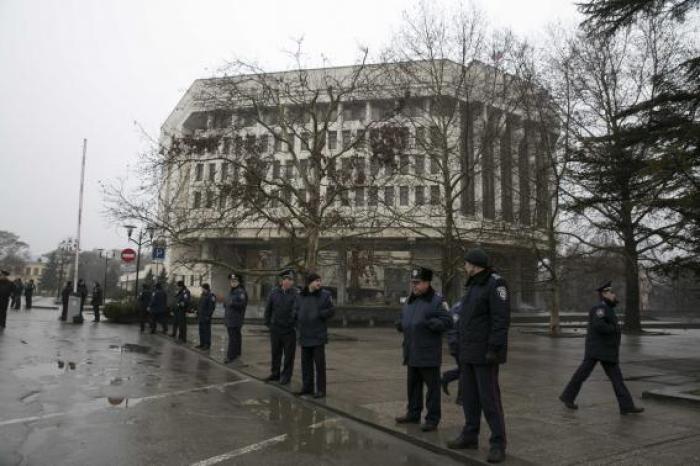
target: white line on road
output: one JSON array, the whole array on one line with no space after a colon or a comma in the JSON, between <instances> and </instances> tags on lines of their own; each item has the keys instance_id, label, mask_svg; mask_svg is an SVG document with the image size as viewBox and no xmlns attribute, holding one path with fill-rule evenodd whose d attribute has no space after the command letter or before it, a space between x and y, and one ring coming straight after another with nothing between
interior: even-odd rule
<instances>
[{"instance_id":1,"label":"white line on road","mask_svg":"<svg viewBox=\"0 0 700 466\"><path fill-rule=\"evenodd\" d=\"M132 399L132 406L140 402L154 400L199 391L214 389L219 389L230 386L236 385L250 381L252 379L243 379L235 381L198 387L142 397ZM68 412L59 412L38 416L26 417L0 421L0 427L9 425L33 422L71 414L84 414L88 412L96 411L102 409L115 409L111 406L94 406L88 409L78 409Z\"/></svg>"},{"instance_id":2,"label":"white line on road","mask_svg":"<svg viewBox=\"0 0 700 466\"><path fill-rule=\"evenodd\" d=\"M210 466L230 459L239 456L252 452L260 450L266 447L283 441L287 439L288 434L284 434L253 444L212 457L192 464L191 466Z\"/></svg>"}]
</instances>

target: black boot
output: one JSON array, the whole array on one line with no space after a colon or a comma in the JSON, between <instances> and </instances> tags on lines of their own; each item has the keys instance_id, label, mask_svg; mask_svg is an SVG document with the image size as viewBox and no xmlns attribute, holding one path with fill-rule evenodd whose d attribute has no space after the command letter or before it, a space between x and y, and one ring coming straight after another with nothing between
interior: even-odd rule
<instances>
[{"instance_id":1,"label":"black boot","mask_svg":"<svg viewBox=\"0 0 700 466\"><path fill-rule=\"evenodd\" d=\"M499 447L491 447L491 448L487 457L487 462L492 463L502 463L505 459L505 450Z\"/></svg>"}]
</instances>

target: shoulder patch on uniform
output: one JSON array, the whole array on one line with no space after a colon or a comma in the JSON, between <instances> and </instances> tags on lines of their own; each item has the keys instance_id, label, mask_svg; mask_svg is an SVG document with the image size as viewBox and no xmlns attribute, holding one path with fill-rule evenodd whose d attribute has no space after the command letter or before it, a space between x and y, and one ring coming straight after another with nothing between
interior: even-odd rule
<instances>
[{"instance_id":1,"label":"shoulder patch on uniform","mask_svg":"<svg viewBox=\"0 0 700 466\"><path fill-rule=\"evenodd\" d=\"M495 273L492 273L491 276L496 280L500 280L502 278L499 274Z\"/></svg>"},{"instance_id":2,"label":"shoulder patch on uniform","mask_svg":"<svg viewBox=\"0 0 700 466\"><path fill-rule=\"evenodd\" d=\"M600 318L604 317L605 313L605 310L602 308L597 308L595 311L596 316Z\"/></svg>"},{"instance_id":3,"label":"shoulder patch on uniform","mask_svg":"<svg viewBox=\"0 0 700 466\"><path fill-rule=\"evenodd\" d=\"M443 300L442 302L442 306L445 311L449 312L450 308L447 302Z\"/></svg>"},{"instance_id":4,"label":"shoulder patch on uniform","mask_svg":"<svg viewBox=\"0 0 700 466\"><path fill-rule=\"evenodd\" d=\"M499 286L496 288L496 292L500 299L504 301L506 301L508 295L507 292L507 288L504 286Z\"/></svg>"}]
</instances>

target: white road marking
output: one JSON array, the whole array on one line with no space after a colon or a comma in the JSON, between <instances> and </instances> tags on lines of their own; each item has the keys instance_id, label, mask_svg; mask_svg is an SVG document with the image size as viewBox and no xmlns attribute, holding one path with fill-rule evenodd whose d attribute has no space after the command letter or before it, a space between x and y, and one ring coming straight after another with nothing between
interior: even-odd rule
<instances>
[{"instance_id":1,"label":"white road marking","mask_svg":"<svg viewBox=\"0 0 700 466\"><path fill-rule=\"evenodd\" d=\"M199 391L214 389L222 389L225 387L236 385L250 381L252 379L243 379L235 381L198 387L153 395L132 399L132 406L141 402L159 399ZM104 409L115 409L111 406L98 406L86 410L79 408L69 412L60 412L47 414L38 416L26 417L0 421L0 427L9 425L33 422L73 414L84 414L88 412Z\"/></svg>"},{"instance_id":2,"label":"white road marking","mask_svg":"<svg viewBox=\"0 0 700 466\"><path fill-rule=\"evenodd\" d=\"M191 466L209 466L252 452L258 451L268 446L285 441L288 437L288 434L284 434L253 444L243 447L191 464ZM339 421L339 418L329 418L322 421L309 425L307 428L312 430Z\"/></svg>"},{"instance_id":3,"label":"white road marking","mask_svg":"<svg viewBox=\"0 0 700 466\"><path fill-rule=\"evenodd\" d=\"M209 466L223 462L232 458L246 454L251 452L258 451L266 447L286 440L289 434L283 434L278 436L234 450L194 463L190 466Z\"/></svg>"}]
</instances>

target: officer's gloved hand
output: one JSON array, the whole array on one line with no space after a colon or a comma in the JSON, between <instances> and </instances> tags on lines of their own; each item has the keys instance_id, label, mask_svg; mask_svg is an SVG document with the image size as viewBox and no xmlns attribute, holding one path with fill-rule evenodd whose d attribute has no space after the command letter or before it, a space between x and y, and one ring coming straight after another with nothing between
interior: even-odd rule
<instances>
[{"instance_id":1,"label":"officer's gloved hand","mask_svg":"<svg viewBox=\"0 0 700 466\"><path fill-rule=\"evenodd\" d=\"M495 352L491 350L488 350L485 356L486 363L492 364L497 362L497 356Z\"/></svg>"},{"instance_id":2,"label":"officer's gloved hand","mask_svg":"<svg viewBox=\"0 0 700 466\"><path fill-rule=\"evenodd\" d=\"M428 328L432 331L437 332L441 332L445 330L443 322L440 319L434 318L428 320L426 324Z\"/></svg>"},{"instance_id":3,"label":"officer's gloved hand","mask_svg":"<svg viewBox=\"0 0 700 466\"><path fill-rule=\"evenodd\" d=\"M403 330L402 324L400 320L397 320L395 323L395 328L396 328L398 332L402 332Z\"/></svg>"}]
</instances>

